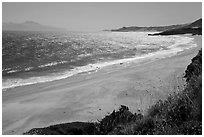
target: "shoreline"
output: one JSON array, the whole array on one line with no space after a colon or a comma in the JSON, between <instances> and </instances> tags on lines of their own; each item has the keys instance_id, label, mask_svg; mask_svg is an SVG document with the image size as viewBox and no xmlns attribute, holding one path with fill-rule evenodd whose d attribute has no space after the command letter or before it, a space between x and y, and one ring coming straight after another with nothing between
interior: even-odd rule
<instances>
[{"instance_id":1,"label":"shoreline","mask_svg":"<svg viewBox=\"0 0 204 137\"><path fill-rule=\"evenodd\" d=\"M134 64L143 62L147 62L151 60L154 60L163 58L167 58L175 55L188 49L195 47L197 45L192 44L193 41L191 37L182 36L178 36L176 37L181 37L180 40L182 41L178 41L173 44L173 45L166 47L168 50L161 50L154 52L153 52L139 56L128 58L119 59L110 61L97 63L93 64L89 64L84 66L77 67L68 71L66 71L59 73L48 75L43 76L39 77L32 77L24 79L15 79L8 80L9 82L2 83L2 87L3 91L9 90L10 88L14 88L22 86L26 86L29 85L42 83L65 79L76 75L80 75L81 73L85 73L90 74L90 73L99 71L102 69L106 69L106 67L109 67L113 65L122 66L128 66L128 64ZM191 46L183 48L182 49L180 45L191 45Z\"/></svg>"},{"instance_id":2,"label":"shoreline","mask_svg":"<svg viewBox=\"0 0 204 137\"><path fill-rule=\"evenodd\" d=\"M119 108L120 105L127 105L131 111L135 112L139 109L145 113L145 110L159 99L165 98L170 92L181 83L174 81L183 74L185 69L197 52L202 46L199 40L201 41L202 36L196 36L194 40L198 46L188 50L186 50L174 56L145 62L136 64L133 63L125 67L114 65L100 70L96 73L92 73L88 75L81 74L64 79L33 85L18 87L11 89L6 90L8 91L2 93L2 120L3 134L20 134L32 128L39 127L43 127L55 124L78 121L93 121L104 117L107 113Z\"/></svg>"}]
</instances>

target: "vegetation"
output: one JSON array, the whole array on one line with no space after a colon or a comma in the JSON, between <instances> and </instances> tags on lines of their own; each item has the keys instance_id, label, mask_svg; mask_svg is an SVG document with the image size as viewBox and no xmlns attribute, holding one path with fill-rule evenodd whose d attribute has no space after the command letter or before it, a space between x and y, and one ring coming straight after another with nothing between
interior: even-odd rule
<instances>
[{"instance_id":1,"label":"vegetation","mask_svg":"<svg viewBox=\"0 0 204 137\"><path fill-rule=\"evenodd\" d=\"M197 78L200 74L202 70L202 51L200 50L197 56L192 59L192 63L189 65L188 66L185 72L185 76L183 77L185 77L187 82L189 82L189 81L192 77L193 76L197 76Z\"/></svg>"},{"instance_id":2,"label":"vegetation","mask_svg":"<svg viewBox=\"0 0 204 137\"><path fill-rule=\"evenodd\" d=\"M95 123L90 123L78 122L63 124L56 125L44 128L39 128L33 129L23 134L26 134L63 134L90 134L105 135L109 134L114 135L133 135L131 134L140 135L149 135L147 134L156 135L180 135L178 134L187 135L202 135L202 51L200 50L197 56L193 58L191 64L187 68L185 72L185 77L187 83L185 89L174 94L169 96L166 100L161 100L151 107L146 115L138 114L133 114L129 111L128 107L121 105L121 108L117 111L114 110L111 114L106 116L101 120Z\"/></svg>"},{"instance_id":3,"label":"vegetation","mask_svg":"<svg viewBox=\"0 0 204 137\"><path fill-rule=\"evenodd\" d=\"M139 134L143 135L152 134L157 135L161 134L165 135L174 134L182 134L187 135L198 134L196 135L202 134L202 51L200 50L197 56L192 59L192 63L187 67L185 78L186 77L187 84L185 90L174 94L169 96L166 100L157 102L155 105L150 108L146 116L143 116L142 118L131 124L127 124L114 129L110 134Z\"/></svg>"},{"instance_id":4,"label":"vegetation","mask_svg":"<svg viewBox=\"0 0 204 137\"><path fill-rule=\"evenodd\" d=\"M73 122L73 123L60 124L51 126L44 128L36 128L32 129L28 132L27 132L23 134L32 135L83 135L94 134L94 133L96 130L94 123L77 122Z\"/></svg>"}]
</instances>

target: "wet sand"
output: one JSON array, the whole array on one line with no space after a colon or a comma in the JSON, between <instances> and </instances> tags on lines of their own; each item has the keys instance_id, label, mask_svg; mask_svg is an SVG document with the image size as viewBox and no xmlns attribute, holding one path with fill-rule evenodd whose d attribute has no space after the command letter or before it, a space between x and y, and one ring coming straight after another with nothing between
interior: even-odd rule
<instances>
[{"instance_id":1,"label":"wet sand","mask_svg":"<svg viewBox=\"0 0 204 137\"><path fill-rule=\"evenodd\" d=\"M201 42L202 36L195 36L195 41L198 46L180 53L180 54L171 57L155 60L150 60L138 63L128 64L130 65L123 64L115 65L102 69L95 73L88 74L84 73L68 78L61 80L25 86L13 88L3 92L2 95L2 124L3 134L20 134L32 128L49 126L49 125L69 122L78 121L95 121L103 117L114 110L119 108L120 105L127 105L133 113L139 110L144 114L148 108L160 99L165 99L167 95L182 89L181 85L185 82L182 79L183 74L188 64L190 64L192 58L197 54L199 49L202 47Z\"/></svg>"}]
</instances>

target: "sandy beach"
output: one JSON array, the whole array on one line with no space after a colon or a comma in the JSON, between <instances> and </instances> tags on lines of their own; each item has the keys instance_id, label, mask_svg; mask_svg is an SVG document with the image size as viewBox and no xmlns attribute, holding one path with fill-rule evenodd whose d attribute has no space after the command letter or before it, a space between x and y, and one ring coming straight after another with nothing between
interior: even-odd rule
<instances>
[{"instance_id":1,"label":"sandy beach","mask_svg":"<svg viewBox=\"0 0 204 137\"><path fill-rule=\"evenodd\" d=\"M190 64L191 60L198 52L198 51L202 46L201 42L202 36L193 36L195 42L198 46L194 48L184 51L174 56L160 59L143 61L143 62L126 65L125 63L107 67L90 74L84 73L60 80L13 88L3 91L2 96L2 124L3 134L20 134L33 128L49 126L49 125L77 121L95 121L99 120L109 113L111 113L114 109L118 109L120 105L125 105L129 107L132 112L136 112L139 110L144 114L148 108L160 99L165 99L169 93L170 94L181 89L184 82L182 79L183 74L188 64Z\"/></svg>"}]
</instances>

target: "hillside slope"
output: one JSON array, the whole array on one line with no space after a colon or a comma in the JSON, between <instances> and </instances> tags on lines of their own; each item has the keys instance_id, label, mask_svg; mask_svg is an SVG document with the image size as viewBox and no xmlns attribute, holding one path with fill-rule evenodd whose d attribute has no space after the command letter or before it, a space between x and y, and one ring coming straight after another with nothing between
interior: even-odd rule
<instances>
[{"instance_id":1,"label":"hillside slope","mask_svg":"<svg viewBox=\"0 0 204 137\"><path fill-rule=\"evenodd\" d=\"M179 24L181 25L176 25L162 26L158 26L144 27L133 26L131 27L124 27L117 29L113 29L110 31L115 32L131 32L140 31L138 32L142 31L140 32L147 31L154 31L152 32L159 31L163 31L171 29L173 29L186 26L186 25L190 25L188 24Z\"/></svg>"},{"instance_id":2,"label":"hillside slope","mask_svg":"<svg viewBox=\"0 0 204 137\"><path fill-rule=\"evenodd\" d=\"M36 22L30 21L25 21L27 22L19 23L3 23L2 26L2 30L5 31L64 31L66 30L62 28L58 28L46 25L43 25Z\"/></svg>"},{"instance_id":3,"label":"hillside slope","mask_svg":"<svg viewBox=\"0 0 204 137\"><path fill-rule=\"evenodd\" d=\"M150 34L149 34L150 36L159 35L170 35L183 34L187 34L198 35L202 35L202 19L200 19L188 25L179 27L177 28L167 30L160 33Z\"/></svg>"}]
</instances>

